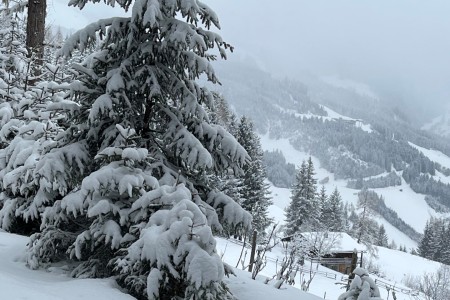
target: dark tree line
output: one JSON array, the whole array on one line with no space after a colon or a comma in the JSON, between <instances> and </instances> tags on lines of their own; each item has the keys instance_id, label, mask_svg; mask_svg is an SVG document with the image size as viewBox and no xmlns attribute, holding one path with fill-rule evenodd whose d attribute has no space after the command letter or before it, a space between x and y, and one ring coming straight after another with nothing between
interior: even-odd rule
<instances>
[{"instance_id":1,"label":"dark tree line","mask_svg":"<svg viewBox=\"0 0 450 300\"><path fill-rule=\"evenodd\" d=\"M436 261L449 265L450 263L450 223L449 219L437 218L431 218L427 223L424 230L423 236L419 244L418 250L418 254L423 257Z\"/></svg>"},{"instance_id":2,"label":"dark tree line","mask_svg":"<svg viewBox=\"0 0 450 300\"><path fill-rule=\"evenodd\" d=\"M450 208L450 184L447 184L440 181L436 181L434 178L427 174L421 174L418 169L417 169L412 166L406 169L403 173L403 177L407 183L409 183L412 189L417 193L425 194L431 196L432 198L428 197L429 203L435 203L434 207L440 210L445 210L445 208L439 208L440 204L447 208Z\"/></svg>"},{"instance_id":3,"label":"dark tree line","mask_svg":"<svg viewBox=\"0 0 450 300\"><path fill-rule=\"evenodd\" d=\"M355 189L372 188L372 189L379 188L383 188L393 186L401 185L402 181L401 182L401 177L398 175L393 171L388 174L384 176L381 176L373 178L363 179L361 178L357 180L349 180L347 183L347 187Z\"/></svg>"},{"instance_id":4,"label":"dark tree line","mask_svg":"<svg viewBox=\"0 0 450 300\"><path fill-rule=\"evenodd\" d=\"M268 180L271 181L274 186L284 188L289 188L293 185L295 178L295 164L287 163L283 154L279 149L274 151L264 151L264 163L266 170Z\"/></svg>"}]
</instances>

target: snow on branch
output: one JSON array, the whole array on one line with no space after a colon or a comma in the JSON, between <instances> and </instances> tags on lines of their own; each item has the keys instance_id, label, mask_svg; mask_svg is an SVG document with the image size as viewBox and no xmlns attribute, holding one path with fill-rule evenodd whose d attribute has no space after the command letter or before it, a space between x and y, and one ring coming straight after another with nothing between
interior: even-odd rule
<instances>
[{"instance_id":1,"label":"snow on branch","mask_svg":"<svg viewBox=\"0 0 450 300\"><path fill-rule=\"evenodd\" d=\"M120 27L129 22L131 18L119 17L112 17L114 18L102 19L93 23L78 31L68 38L64 45L57 55L65 57L71 57L73 51L77 49L83 52L87 48L91 45L95 44L97 37L97 33L101 36L106 35L108 26L116 27Z\"/></svg>"},{"instance_id":2,"label":"snow on branch","mask_svg":"<svg viewBox=\"0 0 450 300\"><path fill-rule=\"evenodd\" d=\"M234 227L241 225L245 228L251 228L252 218L251 214L243 209L242 207L231 198L222 192L212 191L208 195L206 202L212 206L218 213L222 221Z\"/></svg>"}]
</instances>

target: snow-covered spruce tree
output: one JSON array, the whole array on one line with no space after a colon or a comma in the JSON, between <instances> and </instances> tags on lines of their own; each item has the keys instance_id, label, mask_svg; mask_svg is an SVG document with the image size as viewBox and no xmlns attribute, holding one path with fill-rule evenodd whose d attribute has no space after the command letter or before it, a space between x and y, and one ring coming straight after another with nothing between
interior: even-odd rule
<instances>
[{"instance_id":1,"label":"snow-covered spruce tree","mask_svg":"<svg viewBox=\"0 0 450 300\"><path fill-rule=\"evenodd\" d=\"M236 174L233 169L227 168L221 171L215 170L211 170L209 176L212 183L217 189L233 199L239 204L242 204L243 197L241 192L243 187L243 172ZM219 94L215 95L212 107L207 108L212 122L226 128L233 136L237 136L237 131L236 116L231 111L226 100ZM221 233L225 236L231 236L229 235L240 236L245 235L244 228L237 228L233 226L230 228L229 226L225 225Z\"/></svg>"},{"instance_id":2,"label":"snow-covered spruce tree","mask_svg":"<svg viewBox=\"0 0 450 300\"><path fill-rule=\"evenodd\" d=\"M344 230L343 208L342 199L340 194L336 187L335 189L331 195L329 196L328 205L329 210L328 227L329 230L334 231L340 232Z\"/></svg>"},{"instance_id":3,"label":"snow-covered spruce tree","mask_svg":"<svg viewBox=\"0 0 450 300\"><path fill-rule=\"evenodd\" d=\"M362 268L356 268L353 272L355 275L351 283L348 291L344 293L339 296L338 300L382 300L379 290L377 286L366 270Z\"/></svg>"},{"instance_id":4,"label":"snow-covered spruce tree","mask_svg":"<svg viewBox=\"0 0 450 300\"><path fill-rule=\"evenodd\" d=\"M435 218L431 218L427 223L425 227L423 236L419 244L418 248L418 252L420 256L433 260L447 264L450 263L450 249L449 245L450 239L450 223L447 219Z\"/></svg>"},{"instance_id":5,"label":"snow-covered spruce tree","mask_svg":"<svg viewBox=\"0 0 450 300\"><path fill-rule=\"evenodd\" d=\"M323 184L318 194L317 199L320 209L319 221L322 227L327 227L330 213L328 198L325 187L324 188Z\"/></svg>"},{"instance_id":6,"label":"snow-covered spruce tree","mask_svg":"<svg viewBox=\"0 0 450 300\"><path fill-rule=\"evenodd\" d=\"M378 246L384 247L388 247L388 237L385 229L383 224L381 224L379 229L375 244Z\"/></svg>"},{"instance_id":7,"label":"snow-covered spruce tree","mask_svg":"<svg viewBox=\"0 0 450 300\"><path fill-rule=\"evenodd\" d=\"M85 168L84 164L88 162L88 156L83 145L70 145L66 148L67 134L64 134L64 122L67 116L78 109L78 104L64 99L66 93L60 88L62 83L56 76L57 68L47 64L46 71L48 77L53 77L57 81L42 81L31 87L23 94L19 105L22 116L17 116L6 123L1 131L0 140L7 140L7 136L2 132L7 130L14 133L13 137L5 148L0 150L0 157L2 158L0 174L0 200L3 204L0 210L0 228L13 232L24 234L30 234L39 230L41 214L47 206L51 206L55 200L65 195L71 188L75 178L79 177ZM66 173L65 168L71 171Z\"/></svg>"},{"instance_id":8,"label":"snow-covered spruce tree","mask_svg":"<svg viewBox=\"0 0 450 300\"><path fill-rule=\"evenodd\" d=\"M3 104L0 104L1 125L0 130L0 141L3 146L0 153L0 228L13 232L28 234L39 230L40 224L40 216L44 209L70 190L69 186L84 167L85 157L81 148L63 148L65 141L61 126L66 118L67 112L72 112L78 108L77 104L64 99L66 93L61 85L69 77L58 74L58 67L47 63L41 72L42 77L35 85L29 85L30 70L37 67L32 58L27 58L27 52L24 46L25 34L22 28L24 24L14 15L9 14L5 9L2 16L9 27L1 31L3 35L0 61L2 65L0 78L4 84L1 88ZM72 172L63 172L66 167ZM42 78L49 78L45 82ZM59 150L53 151L54 147Z\"/></svg>"},{"instance_id":9,"label":"snow-covered spruce tree","mask_svg":"<svg viewBox=\"0 0 450 300\"><path fill-rule=\"evenodd\" d=\"M373 243L373 239L377 234L372 234L374 229L372 226L374 222L371 218L373 214L372 210L370 206L371 196L374 194L366 188L365 188L360 192L358 194L358 198L357 207L360 211L358 218L357 224L354 224L354 234L356 237L358 243L362 242L371 244Z\"/></svg>"},{"instance_id":10,"label":"snow-covered spruce tree","mask_svg":"<svg viewBox=\"0 0 450 300\"><path fill-rule=\"evenodd\" d=\"M244 174L241 178L242 182L241 194L242 198L241 206L251 214L253 218L253 228L258 231L260 237L265 235L265 231L272 221L268 216L268 208L272 203L269 194L268 185L264 182L267 178L263 162L263 152L261 146L259 137L254 130L252 121L244 115L240 120L238 128L237 137L239 142L249 154L251 161L243 167Z\"/></svg>"},{"instance_id":11,"label":"snow-covered spruce tree","mask_svg":"<svg viewBox=\"0 0 450 300\"><path fill-rule=\"evenodd\" d=\"M296 176L296 180L291 193L291 200L290 204L286 209L286 228L285 233L289 236L301 231L309 231L318 229L320 221L320 204L317 199L317 193L316 180L314 177L314 167L311 158L309 158L308 162L303 161L301 166Z\"/></svg>"},{"instance_id":12,"label":"snow-covered spruce tree","mask_svg":"<svg viewBox=\"0 0 450 300\"><path fill-rule=\"evenodd\" d=\"M24 46L25 40L25 33L21 21L12 14L3 9L0 13L0 129L0 133L3 138L0 142L0 148L4 148L14 136L14 130L4 124L21 114L19 104L23 97L24 93L27 89L27 78L29 74L30 63L27 57L27 51Z\"/></svg>"},{"instance_id":13,"label":"snow-covered spruce tree","mask_svg":"<svg viewBox=\"0 0 450 300\"><path fill-rule=\"evenodd\" d=\"M219 27L217 16L209 7L199 1L152 1L117 2L123 9L132 11L130 17L115 17L98 21L77 33L66 42L61 52L68 57L74 48L83 49L95 40L98 33L105 38L99 51L95 53L84 64L74 66L79 73L71 89L72 100L80 104L79 112L70 119L71 126L64 132L72 134L71 145L85 144L91 160L87 176L63 198L44 211L42 232L32 236L27 263L32 267L59 260L71 260L80 262L71 275L81 277L118 275L118 283L140 299L229 299L230 295L222 282L224 270L220 257L216 253L212 230L221 230L221 224L251 226L251 216L229 197L213 189L207 175L210 170L232 169L237 173L249 158L246 152L224 128L210 122L206 107L212 105L214 94L194 81L203 73L213 83L218 82L209 61L216 57L207 51L215 47L224 58L229 45L209 29L212 25ZM71 4L83 8L87 1L74 0Z\"/></svg>"},{"instance_id":14,"label":"snow-covered spruce tree","mask_svg":"<svg viewBox=\"0 0 450 300\"><path fill-rule=\"evenodd\" d=\"M285 234L289 236L295 234L299 232L302 225L305 220L304 219L303 213L300 209L301 202L303 199L305 181L306 173L306 166L305 161L303 161L296 175L296 180L291 192L291 200L289 206L285 209L286 221Z\"/></svg>"}]
</instances>

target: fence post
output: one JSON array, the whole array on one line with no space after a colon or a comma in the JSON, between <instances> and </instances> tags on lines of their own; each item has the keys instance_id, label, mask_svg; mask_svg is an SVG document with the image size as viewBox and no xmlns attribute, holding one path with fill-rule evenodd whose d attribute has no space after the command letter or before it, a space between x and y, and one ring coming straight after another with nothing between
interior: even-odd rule
<instances>
[{"instance_id":1,"label":"fence post","mask_svg":"<svg viewBox=\"0 0 450 300\"><path fill-rule=\"evenodd\" d=\"M255 230L253 231L252 240L251 253L250 258L250 262L248 270L250 272L252 272L253 268L255 255L256 249L257 231Z\"/></svg>"}]
</instances>

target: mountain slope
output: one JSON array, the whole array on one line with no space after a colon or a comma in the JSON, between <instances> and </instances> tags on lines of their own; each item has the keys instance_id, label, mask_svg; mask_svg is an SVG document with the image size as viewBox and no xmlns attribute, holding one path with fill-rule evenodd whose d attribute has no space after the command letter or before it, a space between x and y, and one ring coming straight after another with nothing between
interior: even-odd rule
<instances>
[{"instance_id":1,"label":"mountain slope","mask_svg":"<svg viewBox=\"0 0 450 300\"><path fill-rule=\"evenodd\" d=\"M356 203L358 190L349 188L359 182L367 185L384 198L385 204L418 233L422 233L427 220L432 216L440 216L436 209L442 212L450 208L450 186L445 186L450 180L450 143L418 129L411 125L405 112L400 108L390 108L368 87L352 83L338 86L335 81L331 84L319 79L306 79L302 82L276 78L254 66L249 66L244 63L230 63L226 65L217 65L218 75L222 83L220 91L239 115L247 115L251 117L260 133L264 150L280 150L288 162L299 166L302 160L312 154L318 181L326 179L325 187L329 192L337 186L345 202ZM377 220L388 229L390 238L401 239L398 243L408 245L408 248L415 248L417 242L410 239L383 218ZM282 204L274 208L274 215L282 216L288 199L281 199ZM274 193L279 193L288 198L289 192L272 187ZM395 176L400 185L389 183L388 176ZM373 178L381 178L375 186Z\"/></svg>"},{"instance_id":2,"label":"mountain slope","mask_svg":"<svg viewBox=\"0 0 450 300\"><path fill-rule=\"evenodd\" d=\"M437 117L432 120L424 125L422 127L423 130L431 132L439 136L441 136L445 138L450 138L450 112L445 114Z\"/></svg>"}]
</instances>

